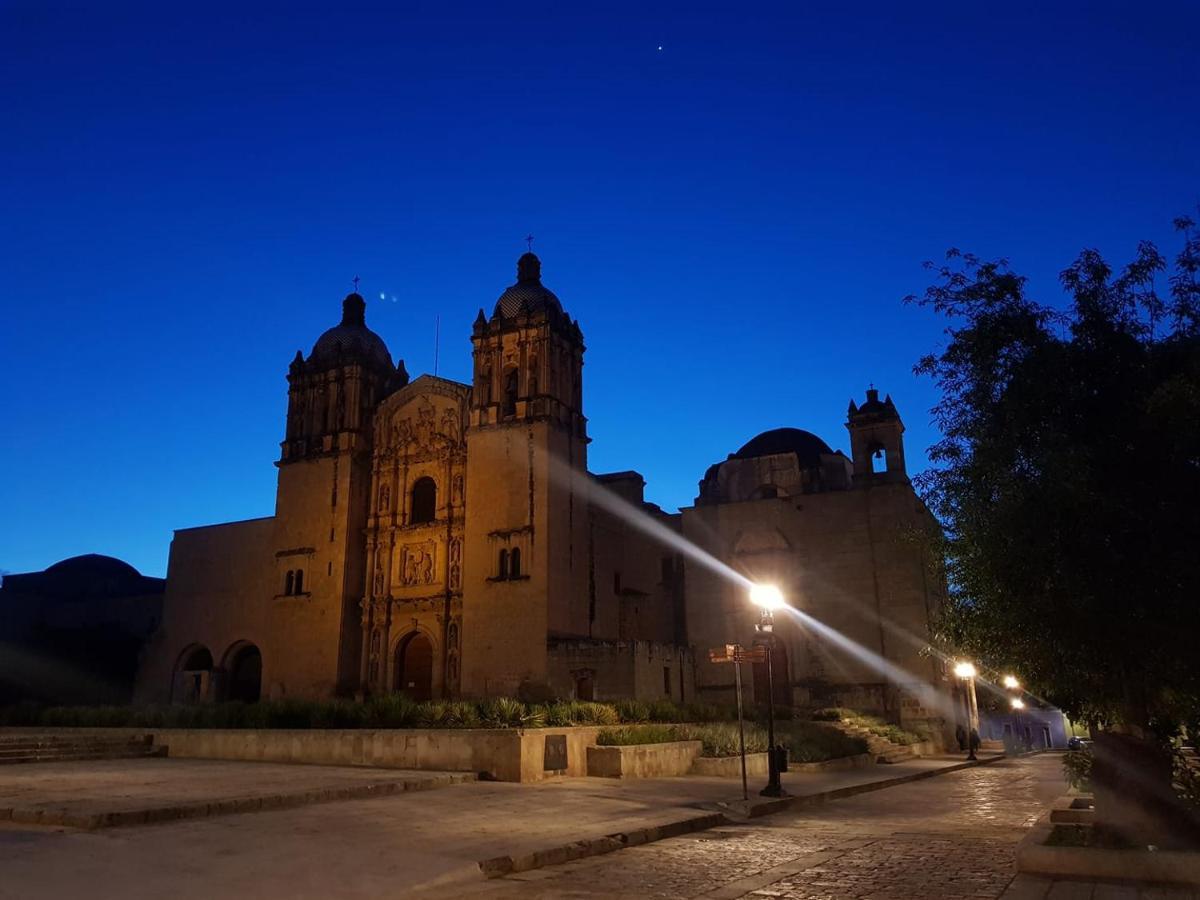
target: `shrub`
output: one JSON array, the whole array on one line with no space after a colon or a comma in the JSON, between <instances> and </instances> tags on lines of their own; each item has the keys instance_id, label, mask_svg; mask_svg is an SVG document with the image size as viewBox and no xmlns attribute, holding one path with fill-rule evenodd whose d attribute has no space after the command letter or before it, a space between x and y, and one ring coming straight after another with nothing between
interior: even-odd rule
<instances>
[{"instance_id":1,"label":"shrub","mask_svg":"<svg viewBox=\"0 0 1200 900\"><path fill-rule=\"evenodd\" d=\"M865 739L848 735L838 729L810 722L793 721L779 725L776 730L777 740L788 747L791 760L796 763L817 762L866 753L869 749Z\"/></svg>"},{"instance_id":2,"label":"shrub","mask_svg":"<svg viewBox=\"0 0 1200 900\"><path fill-rule=\"evenodd\" d=\"M1090 781L1093 759L1090 750L1078 750L1065 753L1063 759L1063 767L1064 775L1071 787L1084 791L1090 790Z\"/></svg>"},{"instance_id":3,"label":"shrub","mask_svg":"<svg viewBox=\"0 0 1200 900\"><path fill-rule=\"evenodd\" d=\"M813 721L818 721L837 722L841 721L849 716L853 715L852 711L839 707L827 707L814 710L809 714L809 718Z\"/></svg>"},{"instance_id":4,"label":"shrub","mask_svg":"<svg viewBox=\"0 0 1200 900\"><path fill-rule=\"evenodd\" d=\"M602 728L597 737L597 745L606 746L623 746L670 742L685 739L678 737L676 728L669 725L650 724Z\"/></svg>"},{"instance_id":5,"label":"shrub","mask_svg":"<svg viewBox=\"0 0 1200 900\"><path fill-rule=\"evenodd\" d=\"M649 705L643 701L630 699L618 701L615 705L616 711L621 722L626 723L643 723L648 721L650 717Z\"/></svg>"}]
</instances>

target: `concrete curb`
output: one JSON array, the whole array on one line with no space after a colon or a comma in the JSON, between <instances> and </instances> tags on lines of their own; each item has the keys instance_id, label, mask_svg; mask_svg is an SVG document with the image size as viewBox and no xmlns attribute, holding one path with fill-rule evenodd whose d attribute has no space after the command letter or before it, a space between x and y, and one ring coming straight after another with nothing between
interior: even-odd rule
<instances>
[{"instance_id":1,"label":"concrete curb","mask_svg":"<svg viewBox=\"0 0 1200 900\"><path fill-rule=\"evenodd\" d=\"M127 810L90 813L51 808L0 808L0 821L46 826L61 826L90 830L136 825L156 824L217 816L284 809L321 803L374 798L409 792L433 789L476 780L477 776L470 773L447 773L425 777L313 790L291 794L277 794L254 797L233 798L212 802L200 802Z\"/></svg>"},{"instance_id":2,"label":"concrete curb","mask_svg":"<svg viewBox=\"0 0 1200 900\"><path fill-rule=\"evenodd\" d=\"M1008 758L1001 755L992 758L954 764L935 769L814 793L768 800L752 801L747 805L740 801L729 805L730 810L746 818L756 818L792 809L818 805L831 801L943 775L982 765L989 765Z\"/></svg>"},{"instance_id":3,"label":"concrete curb","mask_svg":"<svg viewBox=\"0 0 1200 900\"><path fill-rule=\"evenodd\" d=\"M724 813L712 813L592 839L587 839L519 855L504 855L480 861L477 865L485 877L491 879L514 873L555 865L586 857L601 855L621 849L648 843L729 823Z\"/></svg>"},{"instance_id":4,"label":"concrete curb","mask_svg":"<svg viewBox=\"0 0 1200 900\"><path fill-rule=\"evenodd\" d=\"M524 854L499 856L479 861L478 866L485 878L491 879L607 853L721 825L732 824L733 820L724 811L591 839L577 841ZM802 806L822 804L826 801L882 789L905 783L995 762L1006 757L998 756L994 758L951 765L938 769L806 795L779 799L753 804L749 813L733 813L739 818L754 818ZM734 812L735 804L729 804L729 812Z\"/></svg>"}]
</instances>

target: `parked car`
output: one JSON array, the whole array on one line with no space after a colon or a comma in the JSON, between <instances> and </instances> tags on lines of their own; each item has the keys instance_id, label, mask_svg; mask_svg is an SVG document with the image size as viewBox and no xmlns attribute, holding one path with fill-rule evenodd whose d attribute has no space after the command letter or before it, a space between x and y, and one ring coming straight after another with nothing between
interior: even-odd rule
<instances>
[{"instance_id":1,"label":"parked car","mask_svg":"<svg viewBox=\"0 0 1200 900\"><path fill-rule=\"evenodd\" d=\"M1076 736L1072 736L1067 743L1068 750L1077 751L1088 749L1091 745L1092 741L1088 739Z\"/></svg>"}]
</instances>

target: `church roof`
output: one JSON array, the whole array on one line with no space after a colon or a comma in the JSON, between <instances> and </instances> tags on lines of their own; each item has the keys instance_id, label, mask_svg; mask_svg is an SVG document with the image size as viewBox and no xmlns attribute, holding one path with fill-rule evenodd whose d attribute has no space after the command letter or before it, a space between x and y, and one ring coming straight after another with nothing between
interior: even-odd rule
<instances>
[{"instance_id":1,"label":"church roof","mask_svg":"<svg viewBox=\"0 0 1200 900\"><path fill-rule=\"evenodd\" d=\"M380 366L386 365L389 369L393 368L392 358L383 340L365 325L365 300L357 293L351 293L343 300L343 317L340 324L324 332L314 345L308 361L323 364L332 364L347 358L367 361Z\"/></svg>"},{"instance_id":2,"label":"church roof","mask_svg":"<svg viewBox=\"0 0 1200 900\"><path fill-rule=\"evenodd\" d=\"M802 468L819 466L821 455L834 453L831 449L821 438L805 430L785 427L763 432L741 447L731 458L744 459L786 453L795 453Z\"/></svg>"},{"instance_id":3,"label":"church roof","mask_svg":"<svg viewBox=\"0 0 1200 900\"><path fill-rule=\"evenodd\" d=\"M492 317L513 318L523 314L534 314L550 310L560 314L564 312L561 303L555 294L542 284L540 278L540 260L534 253L528 252L521 256L518 262L518 275L517 282L505 290L498 299Z\"/></svg>"},{"instance_id":4,"label":"church roof","mask_svg":"<svg viewBox=\"0 0 1200 900\"><path fill-rule=\"evenodd\" d=\"M162 593L165 585L164 579L141 575L132 565L113 557L97 554L87 554L62 560L39 572L5 575L2 591L6 594L21 595L35 595L55 599L89 599Z\"/></svg>"}]
</instances>

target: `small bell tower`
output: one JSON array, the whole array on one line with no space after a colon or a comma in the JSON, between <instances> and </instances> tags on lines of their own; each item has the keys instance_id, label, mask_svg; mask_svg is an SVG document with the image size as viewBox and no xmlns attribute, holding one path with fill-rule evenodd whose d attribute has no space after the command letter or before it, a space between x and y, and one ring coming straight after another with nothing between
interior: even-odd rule
<instances>
[{"instance_id":1,"label":"small bell tower","mask_svg":"<svg viewBox=\"0 0 1200 900\"><path fill-rule=\"evenodd\" d=\"M889 394L881 401L873 385L866 390L867 400L859 407L852 398L849 404L846 427L849 432L853 462L854 481L856 486L884 482L907 482L903 443L904 425Z\"/></svg>"},{"instance_id":2,"label":"small bell tower","mask_svg":"<svg viewBox=\"0 0 1200 900\"><path fill-rule=\"evenodd\" d=\"M557 296L542 284L539 257L528 251L518 261L516 283L504 290L489 317L481 309L472 332L474 371L469 409L466 488L471 510L465 524L466 557L464 573L462 693L466 696L513 695L525 681L545 682L547 675L547 637L587 635L588 623L587 423L582 410L583 337L578 323L567 314Z\"/></svg>"}]
</instances>

